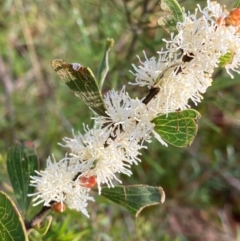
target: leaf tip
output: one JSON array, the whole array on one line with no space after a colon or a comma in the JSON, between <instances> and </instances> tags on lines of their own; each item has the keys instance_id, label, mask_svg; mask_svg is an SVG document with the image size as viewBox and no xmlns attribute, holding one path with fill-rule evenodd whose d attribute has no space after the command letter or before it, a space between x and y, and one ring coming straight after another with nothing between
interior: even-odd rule
<instances>
[{"instance_id":1,"label":"leaf tip","mask_svg":"<svg viewBox=\"0 0 240 241\"><path fill-rule=\"evenodd\" d=\"M160 187L157 188L159 192L161 197L160 198L160 202L154 202L148 205L143 206L136 212L135 217L137 218L140 212L145 208L150 206L157 205L161 203L162 205L165 201L165 198L166 196L164 191L162 187L158 186Z\"/></svg>"},{"instance_id":2,"label":"leaf tip","mask_svg":"<svg viewBox=\"0 0 240 241\"><path fill-rule=\"evenodd\" d=\"M56 60L52 60L51 63L51 64L55 71L57 71L59 67L60 67L64 64L67 64L61 59L54 59Z\"/></svg>"},{"instance_id":3,"label":"leaf tip","mask_svg":"<svg viewBox=\"0 0 240 241\"><path fill-rule=\"evenodd\" d=\"M162 187L158 187L159 191L161 194L160 202L162 203L166 202L165 201L166 196L164 191Z\"/></svg>"}]
</instances>

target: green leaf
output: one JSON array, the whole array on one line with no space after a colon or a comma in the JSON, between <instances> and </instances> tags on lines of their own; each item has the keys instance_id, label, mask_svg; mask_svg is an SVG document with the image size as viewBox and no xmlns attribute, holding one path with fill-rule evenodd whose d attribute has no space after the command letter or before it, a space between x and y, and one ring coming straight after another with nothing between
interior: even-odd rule
<instances>
[{"instance_id":1,"label":"green leaf","mask_svg":"<svg viewBox=\"0 0 240 241\"><path fill-rule=\"evenodd\" d=\"M31 198L26 195L34 192L34 187L29 186L30 180L30 175L34 175L34 170L38 170L38 159L32 142L25 142L23 143L19 143L15 145L8 150L7 159L7 168L9 177L16 197L17 202L24 215L25 216L31 200Z\"/></svg>"},{"instance_id":2,"label":"green leaf","mask_svg":"<svg viewBox=\"0 0 240 241\"><path fill-rule=\"evenodd\" d=\"M183 11L181 7L176 0L161 0L160 5L160 6L163 11L163 16L161 16L158 20L158 24L167 30L168 32L176 30L177 21L178 22L183 22L184 18Z\"/></svg>"},{"instance_id":3,"label":"green leaf","mask_svg":"<svg viewBox=\"0 0 240 241\"><path fill-rule=\"evenodd\" d=\"M234 8L240 7L240 0L238 0L239 1L236 1L235 5L234 3Z\"/></svg>"},{"instance_id":4,"label":"green leaf","mask_svg":"<svg viewBox=\"0 0 240 241\"><path fill-rule=\"evenodd\" d=\"M180 147L185 147L191 145L191 144L195 137L198 129L197 122L200 117L200 113L192 109L188 109L181 111L177 112L169 113L166 115L162 115L152 120L152 122L156 124L155 125L154 130L160 135L163 140L175 146Z\"/></svg>"},{"instance_id":5,"label":"green leaf","mask_svg":"<svg viewBox=\"0 0 240 241\"><path fill-rule=\"evenodd\" d=\"M100 85L100 90L102 90L102 87L104 83L105 79L106 76L109 69L108 58L108 57L110 50L114 44L114 40L112 39L107 39L104 54L102 60L99 67L98 72L97 79L99 87Z\"/></svg>"},{"instance_id":6,"label":"green leaf","mask_svg":"<svg viewBox=\"0 0 240 241\"><path fill-rule=\"evenodd\" d=\"M107 198L112 201L121 205L126 208L129 212L137 217L140 212L146 207L153 205L157 205L164 202L165 200L165 194L162 188L160 187L155 187L144 185L133 185L131 186L117 186L113 188L103 187L101 193L101 195Z\"/></svg>"},{"instance_id":7,"label":"green leaf","mask_svg":"<svg viewBox=\"0 0 240 241\"><path fill-rule=\"evenodd\" d=\"M99 89L94 75L89 67L84 67L77 63L68 64L64 62L64 61L60 59L52 60L52 65L54 69L63 82L67 84L69 88L73 91L75 95L81 99L88 106L95 112L100 115L106 116L106 108L101 94Z\"/></svg>"},{"instance_id":8,"label":"green leaf","mask_svg":"<svg viewBox=\"0 0 240 241\"><path fill-rule=\"evenodd\" d=\"M232 61L234 54L234 52L227 52L226 54L221 56L219 59L219 66L224 67L228 64L230 64Z\"/></svg>"},{"instance_id":9,"label":"green leaf","mask_svg":"<svg viewBox=\"0 0 240 241\"><path fill-rule=\"evenodd\" d=\"M16 206L9 196L7 196L4 192L0 191L0 220L1 218L0 225L0 240L7 241L27 241L28 239L23 220Z\"/></svg>"}]
</instances>

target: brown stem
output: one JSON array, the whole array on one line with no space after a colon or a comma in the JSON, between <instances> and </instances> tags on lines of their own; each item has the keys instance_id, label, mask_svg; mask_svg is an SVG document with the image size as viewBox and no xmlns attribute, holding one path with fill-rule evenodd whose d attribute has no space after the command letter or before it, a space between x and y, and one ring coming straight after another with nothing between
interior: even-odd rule
<instances>
[{"instance_id":1,"label":"brown stem","mask_svg":"<svg viewBox=\"0 0 240 241\"><path fill-rule=\"evenodd\" d=\"M182 71L181 62L179 62L172 65L171 65L162 71L158 77L157 77L155 85L151 88L148 94L144 99L142 102L146 105L157 95L160 90L160 88L156 86L158 86L158 82L163 78L166 73L170 68L174 68L174 70L176 74L180 74ZM191 54L187 55L185 53L182 58L182 63L191 62L194 57L195 56Z\"/></svg>"},{"instance_id":2,"label":"brown stem","mask_svg":"<svg viewBox=\"0 0 240 241\"><path fill-rule=\"evenodd\" d=\"M153 97L154 99L154 95L155 97L160 90L160 88L158 87L154 87L152 88L151 88L148 94L144 99L142 102L143 103L146 105L150 102Z\"/></svg>"},{"instance_id":3,"label":"brown stem","mask_svg":"<svg viewBox=\"0 0 240 241\"><path fill-rule=\"evenodd\" d=\"M45 217L47 213L51 208L51 206L43 206L41 210L33 217L31 221L27 222L29 221L25 221L25 227L27 231L28 231L37 225L39 225L42 221L44 217Z\"/></svg>"}]
</instances>

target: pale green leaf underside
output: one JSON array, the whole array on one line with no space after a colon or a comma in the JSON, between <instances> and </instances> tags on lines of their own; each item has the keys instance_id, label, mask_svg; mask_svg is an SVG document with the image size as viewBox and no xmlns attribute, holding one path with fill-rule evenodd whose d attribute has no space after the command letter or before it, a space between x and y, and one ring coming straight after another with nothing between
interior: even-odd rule
<instances>
[{"instance_id":1,"label":"pale green leaf underside","mask_svg":"<svg viewBox=\"0 0 240 241\"><path fill-rule=\"evenodd\" d=\"M165 198L165 194L162 188L160 187L155 187L144 185L133 185L131 186L117 186L113 188L103 187L101 193L101 195L116 203L117 203L126 208L129 212L137 217L143 208L153 205L157 205L164 202Z\"/></svg>"},{"instance_id":2,"label":"pale green leaf underside","mask_svg":"<svg viewBox=\"0 0 240 241\"><path fill-rule=\"evenodd\" d=\"M23 220L13 201L4 192L0 191L0 240L3 241L27 241L28 239Z\"/></svg>"},{"instance_id":3,"label":"pale green leaf underside","mask_svg":"<svg viewBox=\"0 0 240 241\"><path fill-rule=\"evenodd\" d=\"M65 63L62 59L57 59L52 61L52 65L55 70L62 81L67 84L69 88L73 91L75 95L81 99L89 107L96 113L99 115L106 116L106 108L101 94L97 84L96 79L90 68L81 66L81 65L76 63L70 64Z\"/></svg>"},{"instance_id":4,"label":"pale green leaf underside","mask_svg":"<svg viewBox=\"0 0 240 241\"><path fill-rule=\"evenodd\" d=\"M155 125L154 130L160 135L162 139L170 144L171 144L178 147L185 147L191 145L191 144L195 137L198 129L197 122L200 117L200 113L192 109L188 109L186 110L177 112L169 113L166 115L162 115L152 120L152 122L156 124Z\"/></svg>"}]
</instances>

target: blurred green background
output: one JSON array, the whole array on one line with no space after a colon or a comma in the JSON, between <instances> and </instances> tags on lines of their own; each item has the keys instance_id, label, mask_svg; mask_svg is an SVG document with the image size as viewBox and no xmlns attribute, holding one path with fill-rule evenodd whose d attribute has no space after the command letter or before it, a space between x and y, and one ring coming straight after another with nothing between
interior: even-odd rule
<instances>
[{"instance_id":1,"label":"blurred green background","mask_svg":"<svg viewBox=\"0 0 240 241\"><path fill-rule=\"evenodd\" d=\"M30 140L34 142L38 153L41 167L44 168L46 158L54 152L55 158L63 158L65 150L56 144L65 136L71 137L71 129L82 131L82 123L89 123L91 112L59 79L51 66L51 60L60 58L69 63L77 62L90 67L96 75L103 52L106 38L113 38L116 42L110 54L110 68L103 92L113 88L118 89L135 79L129 72L132 63L138 65L137 54L143 58L143 49L150 58L164 46L163 38L169 38L168 33L157 25L157 20L161 14L158 0L85 0L56 1L42 0L0 0L1 11L0 18L0 163L0 188L11 194L6 168L6 151L17 140ZM217 69L214 75L214 82L197 108L202 116L199 122L199 132L191 147L181 149L170 146L167 149L154 140L141 157L142 163L132 168L134 175L129 178L121 177L125 185L142 183L154 186L162 186L166 194L166 200L163 205L149 208L143 211L137 219L122 208L96 195L96 202L89 204L90 219L88 219L80 213L69 211L62 214L54 214L54 221L48 234L44 238L33 232L30 240L64 240L92 240L107 241L124 240L149 241L162 240L167 241L204 240L209 241L240 240L240 127L240 99L240 76L238 75L232 80L223 69ZM131 96L141 98L146 95L148 90L128 85L127 90ZM203 8L207 2L185 0L179 2L187 10L194 11L198 2ZM234 1L222 1L230 11L233 6Z\"/></svg>"}]
</instances>

